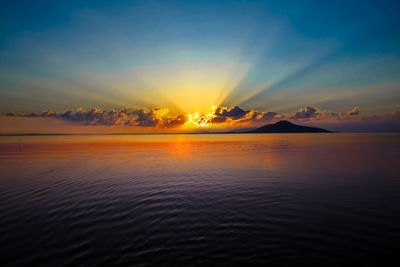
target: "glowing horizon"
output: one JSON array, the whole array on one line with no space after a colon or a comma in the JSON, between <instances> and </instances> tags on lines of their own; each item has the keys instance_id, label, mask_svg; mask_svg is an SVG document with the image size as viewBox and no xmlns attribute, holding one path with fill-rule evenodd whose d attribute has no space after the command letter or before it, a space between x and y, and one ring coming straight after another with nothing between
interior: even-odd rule
<instances>
[{"instance_id":1,"label":"glowing horizon","mask_svg":"<svg viewBox=\"0 0 400 267\"><path fill-rule=\"evenodd\" d=\"M115 131L116 124L101 120L104 116L94 122L60 116L65 111L75 112L80 109L88 111L94 108L102 112L118 111L126 107L136 113L127 118L123 131L159 131L178 129L190 131L198 128L217 129L256 126L284 118L307 124L328 125L333 130L339 129L354 130L360 129L377 130L400 130L400 55L398 5L371 1L343 3L327 3L320 1L285 4L280 1L224 2L217 3L206 1L187 2L167 1L142 1L99 3L88 2L48 3L41 5L28 1L21 5L6 1L0 10L2 17L2 41L0 45L0 119L2 132L27 131L21 121L28 114L53 110L59 118L41 116L41 120L47 119L48 130L58 126L79 131ZM221 107L230 110L237 106L241 108L243 117L215 116L215 110ZM34 115L28 124L34 132L41 131L43 123ZM299 118L294 114L308 107L317 111L307 117ZM86 129L87 125L108 126L104 129L96 128ZM359 110L357 114L343 116L355 108ZM6 116L14 111L18 116ZM36 130L33 121L37 121Z\"/></svg>"}]
</instances>

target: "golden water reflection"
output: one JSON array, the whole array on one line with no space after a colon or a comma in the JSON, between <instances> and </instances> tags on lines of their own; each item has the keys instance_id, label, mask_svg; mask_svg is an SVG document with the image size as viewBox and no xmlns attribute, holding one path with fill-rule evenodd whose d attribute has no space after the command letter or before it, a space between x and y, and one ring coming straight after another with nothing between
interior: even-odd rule
<instances>
[{"instance_id":1,"label":"golden water reflection","mask_svg":"<svg viewBox=\"0 0 400 267\"><path fill-rule=\"evenodd\" d=\"M257 171L261 176L265 171L283 177L297 176L301 174L320 173L323 177L330 173L346 173L390 171L399 172L398 162L399 154L399 134L332 134L199 134L155 135L100 135L30 136L9 136L0 138L0 166L10 177L19 172L29 172L32 166L41 166L44 170L58 168L100 168L119 169L126 172L139 172L143 171L162 172L186 172L206 170L246 170L250 172Z\"/></svg>"}]
</instances>

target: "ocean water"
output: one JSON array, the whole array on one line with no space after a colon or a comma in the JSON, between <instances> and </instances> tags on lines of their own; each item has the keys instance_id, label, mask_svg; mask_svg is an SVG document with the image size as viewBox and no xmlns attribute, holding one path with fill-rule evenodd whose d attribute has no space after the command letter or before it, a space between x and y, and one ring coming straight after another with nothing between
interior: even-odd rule
<instances>
[{"instance_id":1,"label":"ocean water","mask_svg":"<svg viewBox=\"0 0 400 267\"><path fill-rule=\"evenodd\" d=\"M296 266L357 265L387 265L390 258L399 261L400 237L400 134L393 133L367 134L328 133L324 134L246 134L79 136L0 136L0 265L92 266L101 265L165 265L178 266L195 265L218 266L247 265Z\"/></svg>"}]
</instances>

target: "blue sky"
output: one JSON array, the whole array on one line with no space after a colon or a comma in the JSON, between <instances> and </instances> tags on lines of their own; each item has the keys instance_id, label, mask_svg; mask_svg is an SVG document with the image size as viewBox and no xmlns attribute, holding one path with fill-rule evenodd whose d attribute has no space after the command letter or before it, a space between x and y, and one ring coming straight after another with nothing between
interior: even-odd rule
<instances>
[{"instance_id":1,"label":"blue sky","mask_svg":"<svg viewBox=\"0 0 400 267\"><path fill-rule=\"evenodd\" d=\"M139 108L165 107L178 112L203 112L211 106L239 106L263 111L292 112L308 105L335 112L348 111L357 106L366 114L385 114L399 109L400 99L400 3L396 1L3 1L0 10L0 97L0 111L32 112L50 108L57 111L81 107L85 108L96 107L107 109L126 107Z\"/></svg>"}]
</instances>

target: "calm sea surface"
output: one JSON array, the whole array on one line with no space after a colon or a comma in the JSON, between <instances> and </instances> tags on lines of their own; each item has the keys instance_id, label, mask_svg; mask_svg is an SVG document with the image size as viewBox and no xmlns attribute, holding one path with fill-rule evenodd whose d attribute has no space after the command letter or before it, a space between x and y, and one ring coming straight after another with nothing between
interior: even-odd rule
<instances>
[{"instance_id":1,"label":"calm sea surface","mask_svg":"<svg viewBox=\"0 0 400 267\"><path fill-rule=\"evenodd\" d=\"M188 265L308 265L388 265L390 257L399 260L400 242L400 134L331 134L247 134L88 136L13 136L0 138L0 265L85 265Z\"/></svg>"}]
</instances>

